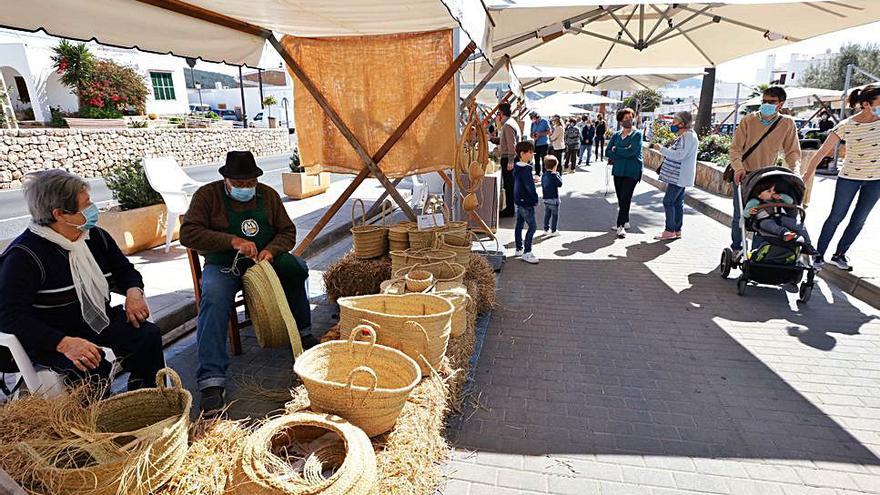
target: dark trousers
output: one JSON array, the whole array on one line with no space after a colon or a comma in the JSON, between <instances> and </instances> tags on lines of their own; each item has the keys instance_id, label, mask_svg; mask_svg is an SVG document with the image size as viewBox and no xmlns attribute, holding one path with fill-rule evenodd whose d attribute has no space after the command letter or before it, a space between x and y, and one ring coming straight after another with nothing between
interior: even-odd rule
<instances>
[{"instance_id":1,"label":"dark trousers","mask_svg":"<svg viewBox=\"0 0 880 495\"><path fill-rule=\"evenodd\" d=\"M619 211L616 225L619 227L624 226L629 220L630 207L635 187L638 183L638 179L624 176L614 176L614 180L615 190L618 202L618 207Z\"/></svg>"},{"instance_id":2,"label":"dark trousers","mask_svg":"<svg viewBox=\"0 0 880 495\"><path fill-rule=\"evenodd\" d=\"M564 167L563 161L564 149L553 149L552 154L557 160L557 172L561 172Z\"/></svg>"},{"instance_id":3,"label":"dark trousers","mask_svg":"<svg viewBox=\"0 0 880 495\"><path fill-rule=\"evenodd\" d=\"M602 137L595 137L595 156L596 160L605 160L605 140L604 136Z\"/></svg>"},{"instance_id":4,"label":"dark trousers","mask_svg":"<svg viewBox=\"0 0 880 495\"><path fill-rule=\"evenodd\" d=\"M140 328L135 328L126 321L125 312L120 306L109 309L108 316L111 322L99 335L90 330L71 336L85 339L101 347L108 347L113 350L123 370L131 373L128 384L129 391L144 387L156 387L155 374L165 366L160 329L154 323L147 321L140 323ZM64 354L54 351L40 351L31 355L33 362L65 375L69 384L85 380L109 379L111 364L103 358L97 369L82 372Z\"/></svg>"},{"instance_id":5,"label":"dark trousers","mask_svg":"<svg viewBox=\"0 0 880 495\"><path fill-rule=\"evenodd\" d=\"M544 145L536 145L535 148L534 163L535 175L541 176L543 172L543 159L548 153L549 147L549 143Z\"/></svg>"},{"instance_id":6,"label":"dark trousers","mask_svg":"<svg viewBox=\"0 0 880 495\"><path fill-rule=\"evenodd\" d=\"M502 184L503 192L505 199L505 208L498 214L502 217L511 217L515 214L514 195L514 178L513 171L508 171L508 165L511 160L507 157L502 157L500 162L501 166Z\"/></svg>"},{"instance_id":7,"label":"dark trousers","mask_svg":"<svg viewBox=\"0 0 880 495\"><path fill-rule=\"evenodd\" d=\"M839 225L845 218L853 202L856 201L856 205L836 249L834 254L845 254L861 232L869 214L880 199L880 181L865 181L848 179L839 177L836 182L835 193L830 213L823 225L818 243L819 254L824 255Z\"/></svg>"},{"instance_id":8,"label":"dark trousers","mask_svg":"<svg viewBox=\"0 0 880 495\"><path fill-rule=\"evenodd\" d=\"M577 161L578 147L567 147L565 151L565 166L573 171L576 169Z\"/></svg>"}]
</instances>

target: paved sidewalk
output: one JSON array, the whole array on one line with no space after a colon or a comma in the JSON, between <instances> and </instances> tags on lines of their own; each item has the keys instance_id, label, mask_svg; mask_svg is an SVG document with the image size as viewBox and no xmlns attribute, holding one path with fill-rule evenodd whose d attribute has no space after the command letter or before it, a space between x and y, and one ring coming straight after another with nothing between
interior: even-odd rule
<instances>
[{"instance_id":1,"label":"paved sidewalk","mask_svg":"<svg viewBox=\"0 0 880 495\"><path fill-rule=\"evenodd\" d=\"M476 372L476 383L462 427L449 433L457 449L449 468L445 494L635 494L668 495L690 493L805 495L880 493L880 312L820 280L809 305L798 305L795 295L775 288L749 287L746 297L736 296L734 280L721 280L716 270L719 253L729 240L723 225L687 207L683 240L665 243L652 240L663 226L662 192L643 182L635 192L631 235L620 241L608 230L617 214L613 191L605 198L605 166L593 166L586 172L565 176L561 214L562 237L536 241L537 267L511 259L501 272L498 295L501 306L493 315ZM499 232L501 239L512 240L511 223Z\"/></svg>"}]
</instances>

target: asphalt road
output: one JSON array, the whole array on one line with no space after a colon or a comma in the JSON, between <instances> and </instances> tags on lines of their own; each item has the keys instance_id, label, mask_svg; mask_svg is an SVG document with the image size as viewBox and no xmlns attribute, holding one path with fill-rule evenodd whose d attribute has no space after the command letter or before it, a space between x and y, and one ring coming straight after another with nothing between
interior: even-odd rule
<instances>
[{"instance_id":1,"label":"asphalt road","mask_svg":"<svg viewBox=\"0 0 880 495\"><path fill-rule=\"evenodd\" d=\"M0 239L8 239L16 236L26 228L30 219L26 203L21 190L0 191ZM257 158L258 164L265 171L260 181L281 192L281 172L288 171L289 155L282 155L273 157ZM186 167L186 171L190 176L199 181L206 182L217 180L221 177L217 171L222 163L214 163L205 165ZM107 188L103 179L93 179L89 181L91 188L90 192L93 202L103 207L113 200L111 192ZM333 179L337 180L342 177L334 174Z\"/></svg>"}]
</instances>

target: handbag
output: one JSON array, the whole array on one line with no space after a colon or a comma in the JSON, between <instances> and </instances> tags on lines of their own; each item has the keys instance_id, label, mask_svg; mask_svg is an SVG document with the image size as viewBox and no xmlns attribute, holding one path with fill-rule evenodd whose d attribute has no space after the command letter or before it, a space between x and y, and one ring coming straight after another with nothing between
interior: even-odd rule
<instances>
[{"instance_id":1,"label":"handbag","mask_svg":"<svg viewBox=\"0 0 880 495\"><path fill-rule=\"evenodd\" d=\"M772 133L775 128L782 119L782 116L778 116L776 120L771 125L769 129L744 153L741 159L743 163L757 148L770 133ZM723 176L723 180L731 184L734 180L735 171L730 163L725 169Z\"/></svg>"}]
</instances>

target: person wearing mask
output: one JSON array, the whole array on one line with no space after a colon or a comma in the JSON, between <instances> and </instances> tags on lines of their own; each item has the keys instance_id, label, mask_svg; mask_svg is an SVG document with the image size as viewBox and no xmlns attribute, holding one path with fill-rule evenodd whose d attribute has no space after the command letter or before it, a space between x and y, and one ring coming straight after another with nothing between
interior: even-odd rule
<instances>
[{"instance_id":1,"label":"person wearing mask","mask_svg":"<svg viewBox=\"0 0 880 495\"><path fill-rule=\"evenodd\" d=\"M595 156L596 160L605 160L606 157L605 152L605 138L607 130L607 126L604 118L604 114L598 113L595 125Z\"/></svg>"},{"instance_id":2,"label":"person wearing mask","mask_svg":"<svg viewBox=\"0 0 880 495\"><path fill-rule=\"evenodd\" d=\"M497 143L497 150L502 176L502 185L505 197L505 208L499 213L500 217L513 217L515 212L514 195L514 182L513 171L517 158L515 146L520 141L518 124L512 118L511 107L509 103L501 103L496 117L498 132Z\"/></svg>"},{"instance_id":3,"label":"person wearing mask","mask_svg":"<svg viewBox=\"0 0 880 495\"><path fill-rule=\"evenodd\" d=\"M534 175L540 177L542 173L542 165L543 157L547 155L549 150L549 137L551 133L551 127L549 122L545 119L541 118L537 111L532 111L530 114L531 123L530 134L531 139L534 140Z\"/></svg>"},{"instance_id":4,"label":"person wearing mask","mask_svg":"<svg viewBox=\"0 0 880 495\"><path fill-rule=\"evenodd\" d=\"M570 118L565 129L565 133L564 137L565 141L565 165L571 172L575 172L577 164L577 154L579 149L581 137L580 136L580 132L577 126L577 122L575 118Z\"/></svg>"},{"instance_id":5,"label":"person wearing mask","mask_svg":"<svg viewBox=\"0 0 880 495\"><path fill-rule=\"evenodd\" d=\"M686 188L694 186L699 140L696 134L692 129L693 117L689 111L681 111L674 115L670 130L677 136L672 144L667 147L655 143L651 147L660 152L663 157L663 162L659 171L659 179L667 184L663 203L665 214L665 230L654 238L660 240L669 240L681 238L681 232L683 221L683 208Z\"/></svg>"},{"instance_id":6,"label":"person wearing mask","mask_svg":"<svg viewBox=\"0 0 880 495\"><path fill-rule=\"evenodd\" d=\"M197 384L201 394L201 410L207 416L217 416L225 407L226 374L229 363L226 340L227 326L236 293L242 289L242 276L255 262L267 261L272 263L280 281L300 334L303 349L309 349L318 343L310 331L311 323L310 305L305 287L308 271L305 261L291 254L296 240L296 228L287 213L277 191L257 180L264 173L257 165L253 154L248 151L230 151L219 172L223 179L204 185L195 192L180 228L180 243L205 257L197 324L198 361Z\"/></svg>"},{"instance_id":7,"label":"person wearing mask","mask_svg":"<svg viewBox=\"0 0 880 495\"><path fill-rule=\"evenodd\" d=\"M642 146L642 133L634 127L635 112L630 108L624 108L617 112L616 117L622 129L612 135L605 150L605 155L613 164L612 172L618 204L618 215L616 225L617 236L623 239L626 235L626 227L629 222L629 215L632 198L635 189L642 176L643 159Z\"/></svg>"},{"instance_id":8,"label":"person wearing mask","mask_svg":"<svg viewBox=\"0 0 880 495\"><path fill-rule=\"evenodd\" d=\"M585 162L586 166L590 165L593 141L594 141L596 133L595 127L589 117L590 116L585 116L584 125L581 131L581 146L579 152L579 164L583 161L584 153L586 153L586 158Z\"/></svg>"},{"instance_id":9,"label":"person wearing mask","mask_svg":"<svg viewBox=\"0 0 880 495\"><path fill-rule=\"evenodd\" d=\"M552 117L552 127L550 137L550 144L552 148L552 154L557 158L557 162L560 167L563 163L563 157L565 149L564 127L560 117L557 115Z\"/></svg>"},{"instance_id":10,"label":"person wearing mask","mask_svg":"<svg viewBox=\"0 0 880 495\"><path fill-rule=\"evenodd\" d=\"M128 390L156 386L156 373L165 366L160 328L148 320L150 311L144 296L142 277L121 251L109 233L97 226L99 211L90 198L88 182L60 168L28 174L24 183L24 196L31 218L30 227L12 241L0 257L0 332L16 335L31 361L64 375L69 384L83 380L98 382L110 378L112 364L106 360L101 346L112 349L124 370L130 372ZM126 296L124 306L110 306L110 291Z\"/></svg>"},{"instance_id":11,"label":"person wearing mask","mask_svg":"<svg viewBox=\"0 0 880 495\"><path fill-rule=\"evenodd\" d=\"M843 270L852 271L846 253L860 233L868 217L880 198L880 85L869 85L862 89L856 89L851 92L848 102L858 113L838 124L830 133L819 150L810 161L804 172L804 182L810 183L818 166L825 157L832 155L838 143L845 140L846 158L837 178L831 211L822 228L817 246L816 265L821 266L824 262L824 256L839 225L845 218L853 202L857 202L830 262Z\"/></svg>"},{"instance_id":12,"label":"person wearing mask","mask_svg":"<svg viewBox=\"0 0 880 495\"><path fill-rule=\"evenodd\" d=\"M780 153L784 154L784 162L789 169L796 170L799 165L800 155L800 145L795 122L791 117L780 114L787 97L785 90L777 85L764 90L759 110L745 116L736 129L730 148L730 158L734 181L739 185L748 173L768 167L775 166ZM731 247L734 259L738 259L742 251L742 234L739 228L741 201L737 194L733 194L734 207L731 228Z\"/></svg>"}]
</instances>

